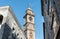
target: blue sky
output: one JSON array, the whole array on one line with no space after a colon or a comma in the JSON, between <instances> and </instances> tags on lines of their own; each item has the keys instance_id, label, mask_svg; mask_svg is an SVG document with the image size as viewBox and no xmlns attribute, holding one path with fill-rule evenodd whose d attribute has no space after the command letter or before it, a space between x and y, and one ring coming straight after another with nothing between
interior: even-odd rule
<instances>
[{"instance_id":1,"label":"blue sky","mask_svg":"<svg viewBox=\"0 0 60 39\"><path fill-rule=\"evenodd\" d=\"M41 1L39 0L0 0L0 6L4 6L9 5L16 16L18 20L22 27L23 29L24 21L23 17L27 8L29 3L30 3L30 6L32 10L35 15L35 39L43 39L43 18L41 14Z\"/></svg>"}]
</instances>

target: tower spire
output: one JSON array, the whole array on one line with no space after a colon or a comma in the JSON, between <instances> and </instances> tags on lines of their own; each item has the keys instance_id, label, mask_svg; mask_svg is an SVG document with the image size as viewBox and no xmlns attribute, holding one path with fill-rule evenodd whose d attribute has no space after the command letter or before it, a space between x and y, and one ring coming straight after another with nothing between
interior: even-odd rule
<instances>
[{"instance_id":1,"label":"tower spire","mask_svg":"<svg viewBox=\"0 0 60 39\"><path fill-rule=\"evenodd\" d=\"M30 2L29 1L27 9L32 10L30 6Z\"/></svg>"},{"instance_id":2,"label":"tower spire","mask_svg":"<svg viewBox=\"0 0 60 39\"><path fill-rule=\"evenodd\" d=\"M30 1L28 4L28 9L30 6Z\"/></svg>"},{"instance_id":3,"label":"tower spire","mask_svg":"<svg viewBox=\"0 0 60 39\"><path fill-rule=\"evenodd\" d=\"M35 39L35 35L34 26L34 15L30 7L30 3L29 1L27 8L26 13L25 11L24 22L24 31L26 35L27 39Z\"/></svg>"}]
</instances>

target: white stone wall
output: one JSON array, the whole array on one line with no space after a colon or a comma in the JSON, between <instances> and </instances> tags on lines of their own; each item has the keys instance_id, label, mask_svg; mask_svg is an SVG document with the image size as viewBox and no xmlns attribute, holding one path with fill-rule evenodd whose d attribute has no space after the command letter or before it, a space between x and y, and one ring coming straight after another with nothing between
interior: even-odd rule
<instances>
[{"instance_id":1,"label":"white stone wall","mask_svg":"<svg viewBox=\"0 0 60 39\"><path fill-rule=\"evenodd\" d=\"M20 34L16 37L20 39L23 38L21 39L26 39L25 35L21 27L21 24L20 26L15 16L12 12L9 6L3 6L5 7L0 7L0 15L3 15L3 20L2 25L5 23L7 23L11 29L15 28L14 29L14 31L12 29L12 34L13 33L17 34L15 35ZM0 29L1 29L1 28L0 27Z\"/></svg>"}]
</instances>

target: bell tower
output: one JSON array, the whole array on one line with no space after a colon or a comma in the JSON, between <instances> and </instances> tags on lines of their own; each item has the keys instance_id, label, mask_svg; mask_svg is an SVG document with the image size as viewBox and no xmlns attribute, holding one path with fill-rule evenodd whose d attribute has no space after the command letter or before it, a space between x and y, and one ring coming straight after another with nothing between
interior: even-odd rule
<instances>
[{"instance_id":1,"label":"bell tower","mask_svg":"<svg viewBox=\"0 0 60 39\"><path fill-rule=\"evenodd\" d=\"M35 35L34 26L34 15L30 7L28 7L25 13L25 16L23 17L24 19L24 30L25 34L27 37L27 39L35 39Z\"/></svg>"}]
</instances>

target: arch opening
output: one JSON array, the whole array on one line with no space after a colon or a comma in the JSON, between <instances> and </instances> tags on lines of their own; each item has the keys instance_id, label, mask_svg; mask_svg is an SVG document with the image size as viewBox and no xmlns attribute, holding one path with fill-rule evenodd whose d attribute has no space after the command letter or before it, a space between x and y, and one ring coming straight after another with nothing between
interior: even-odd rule
<instances>
[{"instance_id":1,"label":"arch opening","mask_svg":"<svg viewBox=\"0 0 60 39\"><path fill-rule=\"evenodd\" d=\"M0 15L0 25L2 23L3 17L4 16Z\"/></svg>"}]
</instances>

